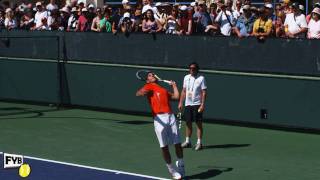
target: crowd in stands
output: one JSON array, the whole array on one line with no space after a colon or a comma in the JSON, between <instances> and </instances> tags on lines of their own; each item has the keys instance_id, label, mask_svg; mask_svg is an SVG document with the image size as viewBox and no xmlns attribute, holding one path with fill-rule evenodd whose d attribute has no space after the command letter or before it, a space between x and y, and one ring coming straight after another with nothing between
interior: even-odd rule
<instances>
[{"instance_id":1,"label":"crowd in stands","mask_svg":"<svg viewBox=\"0 0 320 180\"><path fill-rule=\"evenodd\" d=\"M1 3L0 12L0 29L4 29L11 30L15 29L32 30L49 30L72 31L84 32L87 31L116 33L123 33L128 34L136 32L151 33L160 33L180 35L205 34L212 36L235 36L242 38L253 36L263 40L267 37L298 38L320 39L320 3L314 4L311 13L306 16L304 12L306 8L296 2L290 2L290 0L283 0L278 4L273 4L271 0L265 0L264 5L258 6L252 5L251 0L238 0L234 1L230 0L215 0L211 3L201 0L197 0L189 4L185 4L153 3L149 0L144 0L140 3L132 3L128 0L123 0L121 6L114 6L106 4L102 7L96 7L92 4L87 4L81 0L72 0L71 3L59 7L54 0L50 0L49 4L40 1L35 4L29 3L25 0L20 4L10 7L8 2Z\"/></svg>"}]
</instances>

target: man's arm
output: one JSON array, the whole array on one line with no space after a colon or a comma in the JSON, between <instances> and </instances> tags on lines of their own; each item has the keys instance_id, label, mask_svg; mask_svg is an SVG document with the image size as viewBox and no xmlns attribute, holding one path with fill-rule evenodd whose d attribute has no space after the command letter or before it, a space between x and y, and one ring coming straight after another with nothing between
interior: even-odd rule
<instances>
[{"instance_id":1,"label":"man's arm","mask_svg":"<svg viewBox=\"0 0 320 180\"><path fill-rule=\"evenodd\" d=\"M182 111L183 105L183 101L185 100L186 94L186 88L183 88L181 92L179 103L178 107L179 111Z\"/></svg>"},{"instance_id":2,"label":"man's arm","mask_svg":"<svg viewBox=\"0 0 320 180\"><path fill-rule=\"evenodd\" d=\"M207 90L206 89L202 89L201 92L201 101L200 108L199 106L198 112L202 113L204 111L204 107L206 98L207 91L206 93Z\"/></svg>"},{"instance_id":3,"label":"man's arm","mask_svg":"<svg viewBox=\"0 0 320 180\"><path fill-rule=\"evenodd\" d=\"M173 81L171 81L171 85L173 89L173 93L169 94L171 95L171 99L174 100L179 100L179 93L176 83Z\"/></svg>"},{"instance_id":4,"label":"man's arm","mask_svg":"<svg viewBox=\"0 0 320 180\"><path fill-rule=\"evenodd\" d=\"M139 89L136 93L136 96L143 96L147 95L149 91L148 91L143 88Z\"/></svg>"}]
</instances>

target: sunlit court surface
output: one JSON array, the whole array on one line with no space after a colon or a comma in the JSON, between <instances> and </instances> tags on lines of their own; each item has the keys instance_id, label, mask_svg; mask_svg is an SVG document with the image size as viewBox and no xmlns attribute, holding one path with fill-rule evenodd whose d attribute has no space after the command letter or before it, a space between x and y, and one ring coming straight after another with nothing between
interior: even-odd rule
<instances>
[{"instance_id":1,"label":"sunlit court surface","mask_svg":"<svg viewBox=\"0 0 320 180\"><path fill-rule=\"evenodd\" d=\"M154 134L152 117L121 114L98 111L69 108L59 109L53 106L21 104L0 102L0 152L24 155L24 163L30 164L31 172L27 179L45 180L58 179L64 180L75 179L93 179L97 180L110 179L171 179L165 166ZM204 149L200 151L195 151L189 148L184 150L186 169L186 179L219 179L224 180L247 179L254 179L267 180L271 179L298 180L314 180L320 178L319 145L320 136L316 134L301 133L214 124L205 122ZM21 179L17 168L6 169L0 168L0 179ZM1 153L0 163L3 164L3 154ZM182 136L184 132L184 125L181 130Z\"/></svg>"}]
</instances>

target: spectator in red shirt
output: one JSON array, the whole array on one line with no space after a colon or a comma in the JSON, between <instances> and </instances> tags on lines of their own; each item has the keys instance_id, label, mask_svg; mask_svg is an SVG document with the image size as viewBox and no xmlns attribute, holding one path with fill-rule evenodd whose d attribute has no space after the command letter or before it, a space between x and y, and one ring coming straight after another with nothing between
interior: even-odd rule
<instances>
[{"instance_id":1,"label":"spectator in red shirt","mask_svg":"<svg viewBox=\"0 0 320 180\"><path fill-rule=\"evenodd\" d=\"M88 12L86 8L84 8L83 7L82 12L78 20L78 24L76 30L77 31L83 32L88 31L89 31L90 28L87 17L88 13L87 15Z\"/></svg>"}]
</instances>

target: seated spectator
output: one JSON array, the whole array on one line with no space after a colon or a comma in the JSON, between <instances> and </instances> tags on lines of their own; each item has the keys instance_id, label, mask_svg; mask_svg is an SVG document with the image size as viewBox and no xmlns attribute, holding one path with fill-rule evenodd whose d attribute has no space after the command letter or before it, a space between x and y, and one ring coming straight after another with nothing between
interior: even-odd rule
<instances>
[{"instance_id":1,"label":"seated spectator","mask_svg":"<svg viewBox=\"0 0 320 180\"><path fill-rule=\"evenodd\" d=\"M227 6L223 4L219 4L220 10L220 11L217 16L215 20L219 25L220 27L220 31L222 35L226 36L230 36L232 32L232 27L234 26L234 22L235 22L234 18L232 14L228 9L227 11Z\"/></svg>"},{"instance_id":2,"label":"seated spectator","mask_svg":"<svg viewBox=\"0 0 320 180\"><path fill-rule=\"evenodd\" d=\"M251 35L253 30L253 27L255 20L251 13L249 5L244 5L243 8L243 12L241 16L239 18L234 29L236 35L240 38L247 37Z\"/></svg>"},{"instance_id":3,"label":"seated spectator","mask_svg":"<svg viewBox=\"0 0 320 180\"><path fill-rule=\"evenodd\" d=\"M308 25L308 30L307 37L310 39L320 39L320 8L316 8L318 7L314 8L312 12L311 19Z\"/></svg>"},{"instance_id":4,"label":"seated spectator","mask_svg":"<svg viewBox=\"0 0 320 180\"><path fill-rule=\"evenodd\" d=\"M82 11L80 16L79 17L77 26L76 31L84 32L89 31L90 28L88 20L88 12L86 8L82 8Z\"/></svg>"},{"instance_id":5,"label":"seated spectator","mask_svg":"<svg viewBox=\"0 0 320 180\"><path fill-rule=\"evenodd\" d=\"M144 15L144 18L142 22L142 32L147 33L154 33L162 31L162 29L161 24L157 21L155 20L154 15L152 9L148 9L148 11L147 9Z\"/></svg>"},{"instance_id":6,"label":"seated spectator","mask_svg":"<svg viewBox=\"0 0 320 180\"><path fill-rule=\"evenodd\" d=\"M34 22L33 13L31 9L26 8L24 12L24 14L21 19L20 24L20 29L26 30L30 30L34 25Z\"/></svg>"},{"instance_id":7,"label":"seated spectator","mask_svg":"<svg viewBox=\"0 0 320 180\"><path fill-rule=\"evenodd\" d=\"M118 8L111 17L110 20L109 20L112 26L112 33L115 34L119 31L119 23L122 16L121 15L121 10L122 9Z\"/></svg>"},{"instance_id":8,"label":"seated spectator","mask_svg":"<svg viewBox=\"0 0 320 180\"><path fill-rule=\"evenodd\" d=\"M180 9L180 14L178 19L178 23L180 27L180 31L179 34L186 35L191 35L192 33L192 14L189 14L187 6L181 6Z\"/></svg>"},{"instance_id":9,"label":"seated spectator","mask_svg":"<svg viewBox=\"0 0 320 180\"><path fill-rule=\"evenodd\" d=\"M200 34L205 32L207 26L212 24L209 13L207 12L205 3L204 1L200 1L198 2L198 6L199 10L198 11L194 13L193 18L195 25L195 33L196 33Z\"/></svg>"},{"instance_id":10,"label":"seated spectator","mask_svg":"<svg viewBox=\"0 0 320 180\"><path fill-rule=\"evenodd\" d=\"M111 13L112 11L108 8L109 9L105 9L104 13L104 17L100 20L99 26L100 24L99 30L100 28L100 32L112 32L112 25L110 19L111 21Z\"/></svg>"},{"instance_id":11,"label":"seated spectator","mask_svg":"<svg viewBox=\"0 0 320 180\"><path fill-rule=\"evenodd\" d=\"M178 18L177 20L178 13L176 9L174 8L173 8L170 15L168 16L166 24L166 34L177 34L179 33L178 28L179 24L178 26Z\"/></svg>"},{"instance_id":12,"label":"seated spectator","mask_svg":"<svg viewBox=\"0 0 320 180\"><path fill-rule=\"evenodd\" d=\"M95 7L93 4L89 4L87 10L88 10L87 14L87 18L90 29L91 29L92 24L93 20L96 16Z\"/></svg>"},{"instance_id":13,"label":"seated spectator","mask_svg":"<svg viewBox=\"0 0 320 180\"><path fill-rule=\"evenodd\" d=\"M47 23L48 13L48 12L44 10L42 3L43 2L37 2L36 5L36 9L37 11L35 15L34 21L35 25L32 29L33 30L39 30L46 29L47 25L48 24L44 25L43 22Z\"/></svg>"},{"instance_id":14,"label":"seated spectator","mask_svg":"<svg viewBox=\"0 0 320 180\"><path fill-rule=\"evenodd\" d=\"M3 10L0 10L0 30L5 28L5 14Z\"/></svg>"},{"instance_id":15,"label":"seated spectator","mask_svg":"<svg viewBox=\"0 0 320 180\"><path fill-rule=\"evenodd\" d=\"M78 11L76 7L73 7L71 11L71 15L68 19L67 31L75 31L77 27L78 21Z\"/></svg>"},{"instance_id":16,"label":"seated spectator","mask_svg":"<svg viewBox=\"0 0 320 180\"><path fill-rule=\"evenodd\" d=\"M275 33L276 37L283 37L281 38L285 37L285 28L284 23L285 19L285 15L283 11L278 11L276 18L275 25Z\"/></svg>"},{"instance_id":17,"label":"seated spectator","mask_svg":"<svg viewBox=\"0 0 320 180\"><path fill-rule=\"evenodd\" d=\"M297 3L293 3L292 6L293 13L287 14L286 17L284 25L285 25L286 37L293 38L301 38L305 37L305 33L307 32L307 24L306 20L305 15L301 13L299 9L299 5Z\"/></svg>"},{"instance_id":18,"label":"seated spectator","mask_svg":"<svg viewBox=\"0 0 320 180\"><path fill-rule=\"evenodd\" d=\"M232 7L232 9L235 17L236 15L237 19L239 18L243 11L242 10L242 1L240 0L236 0L235 6Z\"/></svg>"},{"instance_id":19,"label":"seated spectator","mask_svg":"<svg viewBox=\"0 0 320 180\"><path fill-rule=\"evenodd\" d=\"M232 7L233 5L233 0L226 0L226 7L227 11L231 12L232 17L234 22L231 23L235 24L236 21L240 15L240 12L234 11ZM242 4L240 0L239 2Z\"/></svg>"},{"instance_id":20,"label":"seated spectator","mask_svg":"<svg viewBox=\"0 0 320 180\"><path fill-rule=\"evenodd\" d=\"M272 20L268 18L268 15L264 8L262 7L263 8L259 8L258 13L259 11L259 18L256 20L255 20L253 28L253 36L257 37L258 40L262 40L262 41L267 37L271 35L272 27Z\"/></svg>"},{"instance_id":21,"label":"seated spectator","mask_svg":"<svg viewBox=\"0 0 320 180\"><path fill-rule=\"evenodd\" d=\"M133 30L135 25L133 24L135 23L133 18L132 20L130 13L129 12L125 12L121 21L119 22L121 22L120 26L121 32L125 34L127 37Z\"/></svg>"},{"instance_id":22,"label":"seated spectator","mask_svg":"<svg viewBox=\"0 0 320 180\"><path fill-rule=\"evenodd\" d=\"M11 30L17 28L17 23L15 17L14 19L14 14L11 8L7 8L6 11L5 19L4 23L5 27L7 30Z\"/></svg>"},{"instance_id":23,"label":"seated spectator","mask_svg":"<svg viewBox=\"0 0 320 180\"><path fill-rule=\"evenodd\" d=\"M91 27L91 31L98 32L102 31L100 29L100 21L104 18L102 13L101 8L97 8L96 13L97 15L93 20Z\"/></svg>"}]
</instances>

